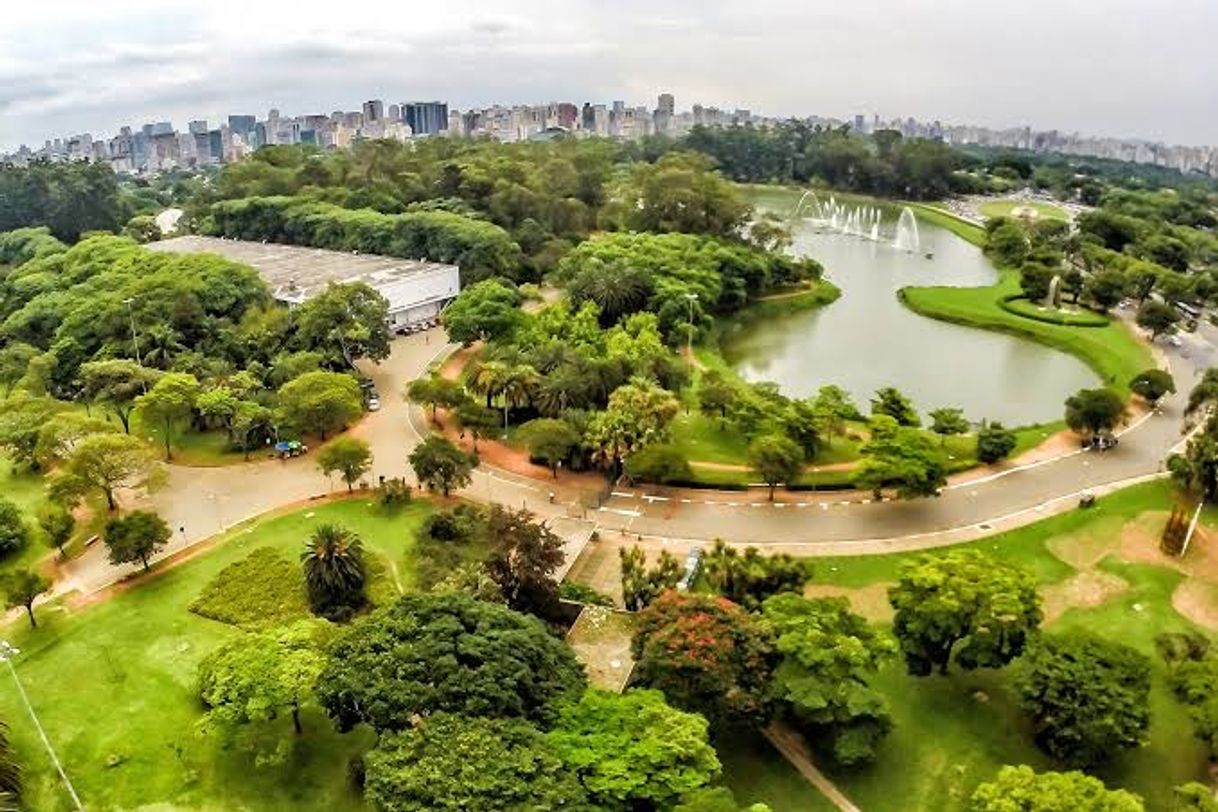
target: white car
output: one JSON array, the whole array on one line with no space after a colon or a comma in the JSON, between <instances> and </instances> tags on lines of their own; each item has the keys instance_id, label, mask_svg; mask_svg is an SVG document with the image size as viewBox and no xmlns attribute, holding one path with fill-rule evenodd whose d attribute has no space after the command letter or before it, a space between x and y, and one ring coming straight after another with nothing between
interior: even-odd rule
<instances>
[{"instance_id":1,"label":"white car","mask_svg":"<svg viewBox=\"0 0 1218 812\"><path fill-rule=\"evenodd\" d=\"M1177 335L1172 335L1167 338L1169 344L1174 347L1182 347L1183 343L1182 339Z\"/></svg>"},{"instance_id":2,"label":"white car","mask_svg":"<svg viewBox=\"0 0 1218 812\"><path fill-rule=\"evenodd\" d=\"M381 405L379 399L380 398L373 397L368 400L367 409L374 412L379 410Z\"/></svg>"}]
</instances>

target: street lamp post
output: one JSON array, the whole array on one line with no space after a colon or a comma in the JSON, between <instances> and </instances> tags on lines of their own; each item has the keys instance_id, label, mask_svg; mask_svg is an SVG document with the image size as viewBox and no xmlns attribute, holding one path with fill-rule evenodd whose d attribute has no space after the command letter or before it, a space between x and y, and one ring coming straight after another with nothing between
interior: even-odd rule
<instances>
[{"instance_id":1,"label":"street lamp post","mask_svg":"<svg viewBox=\"0 0 1218 812\"><path fill-rule=\"evenodd\" d=\"M83 810L84 808L55 751L30 702L13 664L13 658L21 651L7 642L0 640L0 657L8 666L23 702L57 771L62 779L68 791L77 810Z\"/></svg>"},{"instance_id":2,"label":"street lamp post","mask_svg":"<svg viewBox=\"0 0 1218 812\"><path fill-rule=\"evenodd\" d=\"M142 361L140 356L140 352L138 344L138 335L134 318L133 305L134 299L129 297L123 300L127 307L129 314L129 320L135 355L138 365L142 366Z\"/></svg>"}]
</instances>

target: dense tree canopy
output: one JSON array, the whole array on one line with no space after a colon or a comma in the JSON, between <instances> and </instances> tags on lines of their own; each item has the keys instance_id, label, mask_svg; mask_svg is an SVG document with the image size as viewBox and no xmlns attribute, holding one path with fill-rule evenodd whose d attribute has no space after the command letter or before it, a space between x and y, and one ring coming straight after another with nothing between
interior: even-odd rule
<instances>
[{"instance_id":1,"label":"dense tree canopy","mask_svg":"<svg viewBox=\"0 0 1218 812\"><path fill-rule=\"evenodd\" d=\"M44 226L59 239L72 243L87 231L116 231L130 216L120 203L117 177L108 165L100 162L82 161L55 162L37 161L26 167L0 166L0 232L31 226Z\"/></svg>"},{"instance_id":2,"label":"dense tree canopy","mask_svg":"<svg viewBox=\"0 0 1218 812\"><path fill-rule=\"evenodd\" d=\"M1052 772L1036 773L1029 766L1002 767L995 780L978 785L972 796L968 808L974 812L1143 812L1144 807L1139 797L1124 790L1108 790L1100 780L1080 772Z\"/></svg>"},{"instance_id":3,"label":"dense tree canopy","mask_svg":"<svg viewBox=\"0 0 1218 812\"><path fill-rule=\"evenodd\" d=\"M355 623L334 643L330 661L318 682L319 699L342 731L364 721L378 730L399 730L411 725L413 717L445 711L483 716L521 717L549 724L556 718L558 704L583 689L583 672L570 649L535 620L498 605L480 602L459 593L411 595Z\"/></svg>"},{"instance_id":4,"label":"dense tree canopy","mask_svg":"<svg viewBox=\"0 0 1218 812\"><path fill-rule=\"evenodd\" d=\"M889 599L895 611L893 627L910 674L926 676L936 668L944 674L953 660L964 669L1001 667L1020 655L1043 618L1035 580L1030 574L973 550L961 550L935 556L924 556L903 566L898 584L889 590Z\"/></svg>"},{"instance_id":5,"label":"dense tree canopy","mask_svg":"<svg viewBox=\"0 0 1218 812\"><path fill-rule=\"evenodd\" d=\"M677 708L704 713L713 724L761 723L769 716L768 693L774 659L773 637L767 626L728 600L669 591L650 603L638 616L632 644L637 676L642 684L659 689Z\"/></svg>"},{"instance_id":6,"label":"dense tree canopy","mask_svg":"<svg viewBox=\"0 0 1218 812\"><path fill-rule=\"evenodd\" d=\"M807 599L790 592L769 598L763 605L763 617L773 626L780 661L774 672L773 694L795 720L814 734L813 739L827 738L835 760L843 764L853 764L874 759L876 746L892 726L885 699L867 682L897 649L890 637L874 629L862 617L850 611L848 602L842 598Z\"/></svg>"},{"instance_id":7,"label":"dense tree canopy","mask_svg":"<svg viewBox=\"0 0 1218 812\"><path fill-rule=\"evenodd\" d=\"M1149 723L1150 662L1147 657L1131 647L1085 633L1046 636L1033 645L1020 663L1017 682L1023 707L1034 720L1037 744L1061 762L1075 766L1094 766L1114 758L1122 749L1137 747L1146 742Z\"/></svg>"},{"instance_id":8,"label":"dense tree canopy","mask_svg":"<svg viewBox=\"0 0 1218 812\"><path fill-rule=\"evenodd\" d=\"M589 689L579 701L564 708L553 728L546 736L549 745L569 770L573 770L598 808L632 810L644 806L657 809L668 808L683 795L704 786L720 772L719 760L708 741L708 722L698 715L670 708L660 691L632 690L620 695Z\"/></svg>"},{"instance_id":9,"label":"dense tree canopy","mask_svg":"<svg viewBox=\"0 0 1218 812\"><path fill-rule=\"evenodd\" d=\"M383 734L374 748L365 757L365 797L378 812L464 812L468 810L585 809L585 794L575 774L562 763L542 734L526 723L515 719L472 718L436 713L401 731Z\"/></svg>"}]
</instances>

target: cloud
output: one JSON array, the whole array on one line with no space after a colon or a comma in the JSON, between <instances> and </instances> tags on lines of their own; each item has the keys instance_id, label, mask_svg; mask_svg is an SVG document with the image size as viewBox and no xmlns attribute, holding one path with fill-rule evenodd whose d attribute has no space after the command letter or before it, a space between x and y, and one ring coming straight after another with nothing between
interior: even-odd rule
<instances>
[{"instance_id":1,"label":"cloud","mask_svg":"<svg viewBox=\"0 0 1218 812\"><path fill-rule=\"evenodd\" d=\"M79 0L67 0L67 10L8 9L0 39L0 146L77 132L112 133L122 124L221 116L276 107L289 114L355 108L363 99L445 98L455 107L485 104L619 99L652 105L659 91L675 92L680 109L699 101L775 114L848 116L858 112L1005 126L1023 125L1197 143L1218 140L1217 50L1207 40L1218 27L1218 5L1206 0L1168 0L1154 8L1144 0L1024 0L1016 4L977 3L973 0L861 0L830 4L772 0L617 0L456 0L435 4L345 0L339 8L319 0L299 0L291 5L224 0L156 12Z\"/></svg>"}]
</instances>

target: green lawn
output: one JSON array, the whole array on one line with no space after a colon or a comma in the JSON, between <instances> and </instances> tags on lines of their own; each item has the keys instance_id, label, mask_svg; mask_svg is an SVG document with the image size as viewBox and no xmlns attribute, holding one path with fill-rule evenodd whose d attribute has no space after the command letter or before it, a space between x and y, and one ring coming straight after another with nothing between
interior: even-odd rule
<instances>
[{"instance_id":1,"label":"green lawn","mask_svg":"<svg viewBox=\"0 0 1218 812\"><path fill-rule=\"evenodd\" d=\"M1137 374L1155 365L1149 349L1120 324L1114 322L1104 327L1071 327L1033 320L1005 310L1000 303L1003 298L1020 292L1018 272L1004 269L997 284L989 287L911 287L900 290L901 299L910 309L924 316L969 326L1009 333L1030 339L1074 355L1091 367L1104 383L1124 395L1129 395L1128 383Z\"/></svg>"},{"instance_id":2,"label":"green lawn","mask_svg":"<svg viewBox=\"0 0 1218 812\"><path fill-rule=\"evenodd\" d=\"M1167 808L1172 785L1205 778L1206 754L1192 735L1186 713L1165 687L1163 668L1153 650L1153 637L1160 632L1194 628L1171 607L1171 593L1183 575L1159 566L1128 563L1105 551L1113 546L1125 524L1145 511L1169 509L1174 495L1169 484L1158 482L1130 488L1100 500L1094 510L1077 510L967 545L1031 570L1043 588L1065 581L1077 572L1064 558L1100 556L1096 569L1122 578L1127 584L1125 591L1095 606L1069 608L1048 628L1052 630L1083 629L1132 645L1152 656L1154 666L1151 739L1148 746L1122 756L1096 773L1112 786L1124 786L1146 797L1150 810ZM880 673L876 683L890 700L896 725L874 765L860 770L829 770L846 795L866 810L960 809L975 784L988 779L1004 764L1027 763L1040 770L1053 767L1035 747L1011 689L1007 671L954 672L947 677L908 677L898 661ZM896 580L901 564L913 556L897 555L816 559L812 582L854 588L883 586ZM1211 510L1206 522L1218 520Z\"/></svg>"},{"instance_id":3,"label":"green lawn","mask_svg":"<svg viewBox=\"0 0 1218 812\"><path fill-rule=\"evenodd\" d=\"M280 720L264 727L267 748L283 740L294 744L283 765L255 766L252 754L196 729L200 714L195 687L196 665L212 648L240 631L189 612L188 607L217 572L262 547L273 547L294 563L309 529L324 521L340 522L361 534L367 551L375 552L385 579L398 578L404 589L416 582L416 532L432 507L422 499L389 514L364 499L321 504L234 530L214 550L101 603L71 613L57 606L40 609L40 628L31 632L22 620L8 629L9 639L23 650L16 667L42 720L85 804L92 809L287 809L362 810L363 802L346 780L347 760L372 744L367 731L340 736L316 710L305 713L306 734L294 741L290 719ZM16 750L26 769L27 807L44 811L70 808L7 674L0 676L0 715L9 722Z\"/></svg>"},{"instance_id":4,"label":"green lawn","mask_svg":"<svg viewBox=\"0 0 1218 812\"><path fill-rule=\"evenodd\" d=\"M737 799L741 804L765 803L775 812L830 812L836 807L817 790L758 733L733 733L714 742L723 767L723 783L731 788Z\"/></svg>"},{"instance_id":5,"label":"green lawn","mask_svg":"<svg viewBox=\"0 0 1218 812\"><path fill-rule=\"evenodd\" d=\"M1005 199L985 202L978 207L981 214L988 218L1014 216L1013 212L1017 209L1029 209L1035 212L1038 218L1069 221L1069 214L1059 206L1041 201L1029 200L1012 200Z\"/></svg>"}]
</instances>

